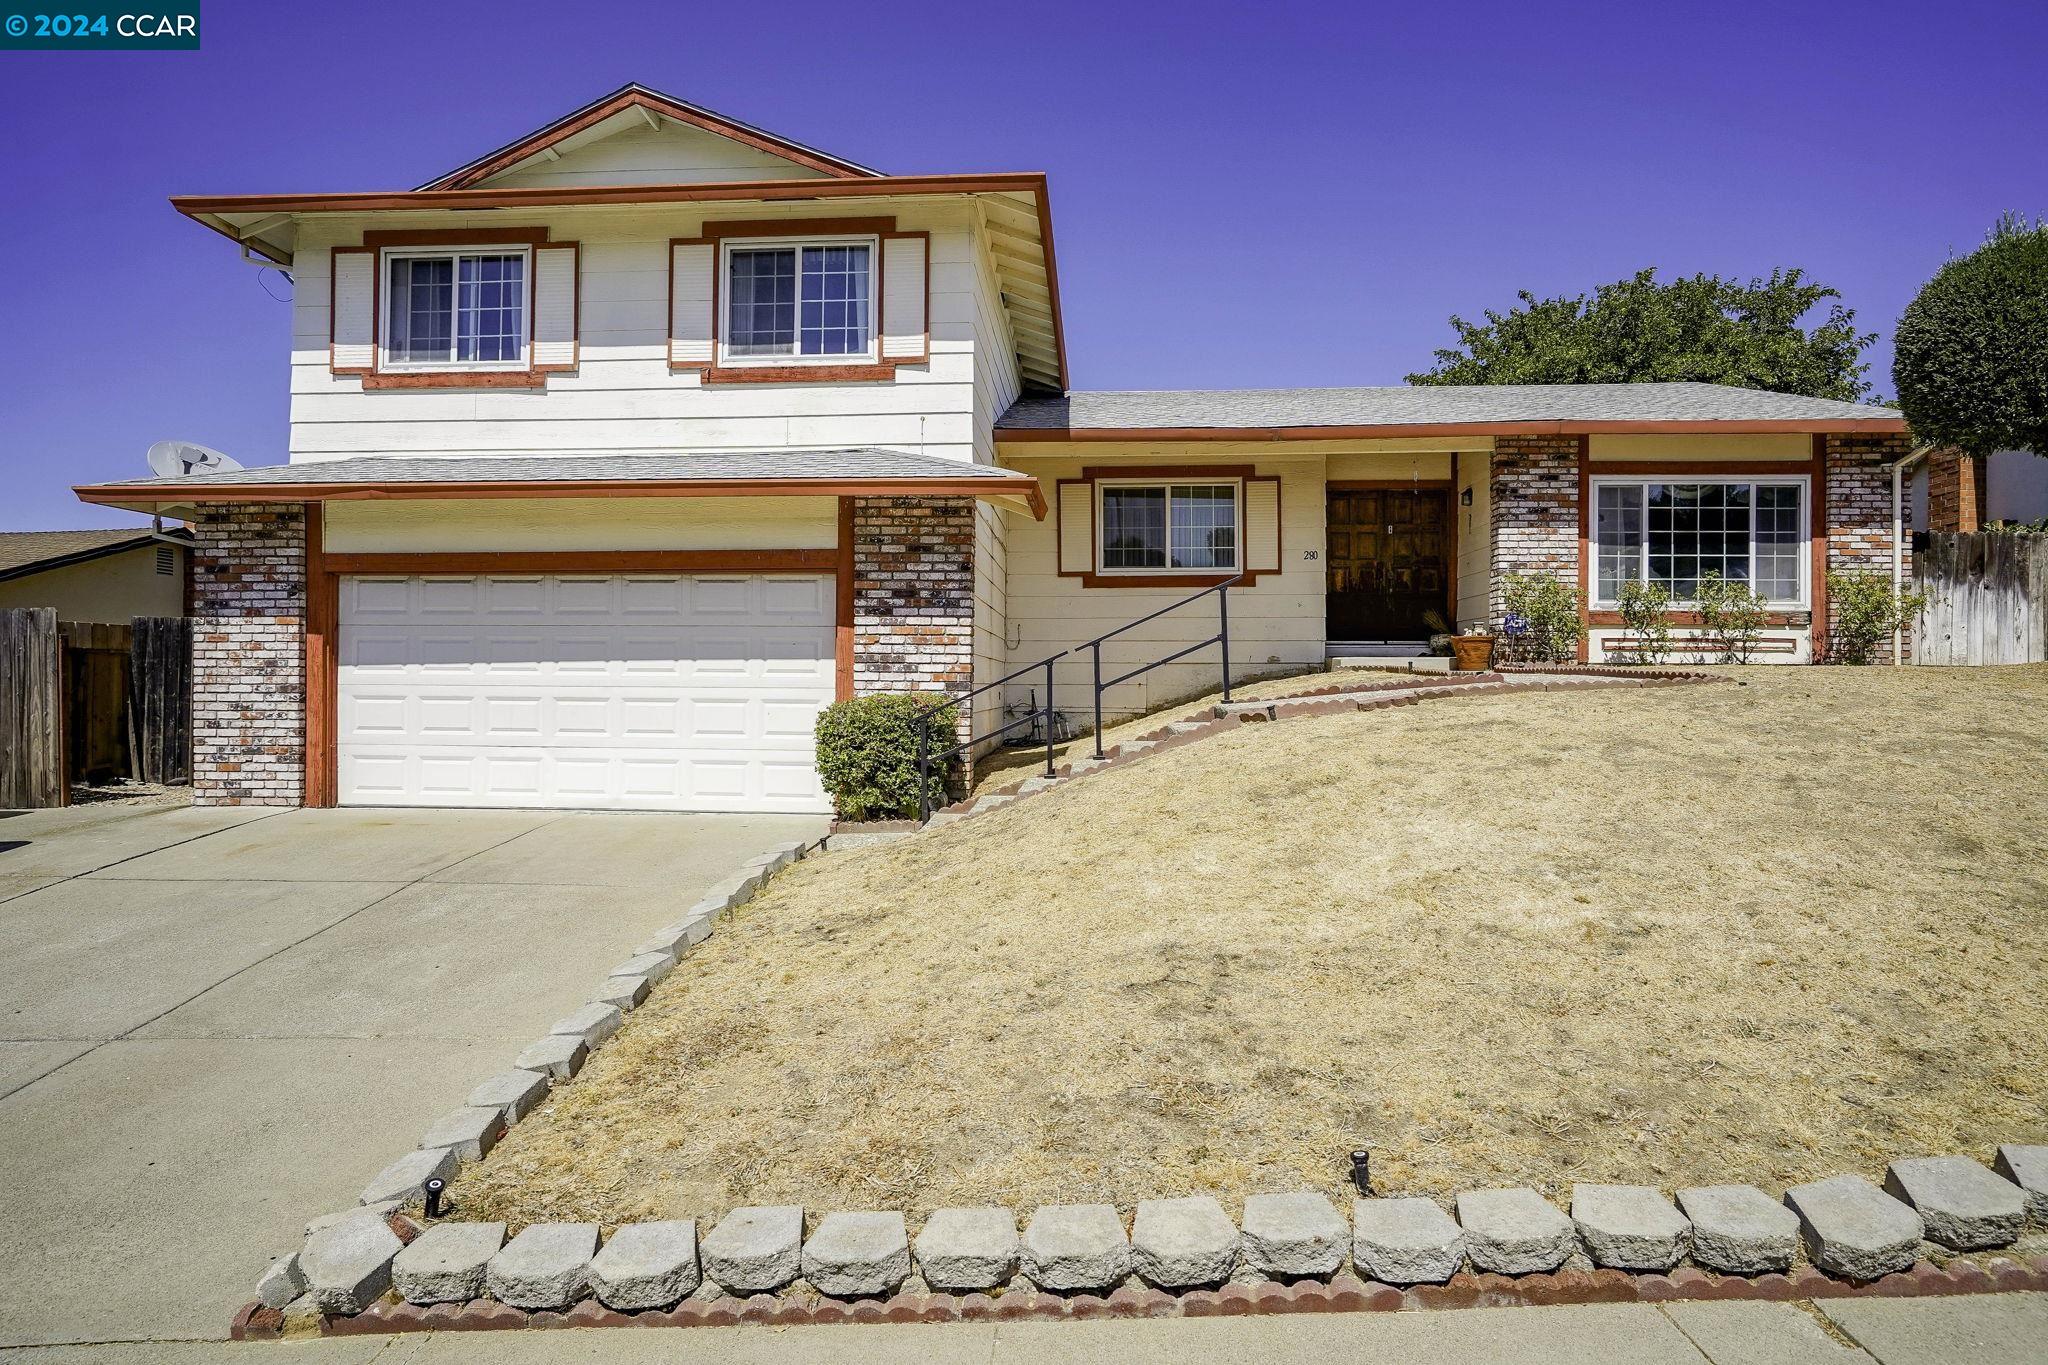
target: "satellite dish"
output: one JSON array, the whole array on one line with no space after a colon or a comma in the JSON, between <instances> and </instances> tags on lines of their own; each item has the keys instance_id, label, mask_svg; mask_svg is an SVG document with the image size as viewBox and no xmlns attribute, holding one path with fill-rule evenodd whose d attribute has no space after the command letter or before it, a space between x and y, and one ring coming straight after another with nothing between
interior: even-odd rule
<instances>
[{"instance_id":1,"label":"satellite dish","mask_svg":"<svg viewBox=\"0 0 2048 1365\"><path fill-rule=\"evenodd\" d=\"M148 448L147 461L152 471L160 477L173 478L199 474L240 470L244 466L226 454L195 443L172 440L155 442Z\"/></svg>"}]
</instances>

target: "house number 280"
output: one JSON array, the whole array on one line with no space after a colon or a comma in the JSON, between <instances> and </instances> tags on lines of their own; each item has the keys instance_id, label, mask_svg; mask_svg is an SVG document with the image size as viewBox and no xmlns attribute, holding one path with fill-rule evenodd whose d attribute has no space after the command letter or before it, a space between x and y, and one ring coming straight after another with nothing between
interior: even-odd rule
<instances>
[{"instance_id":1,"label":"house number 280","mask_svg":"<svg viewBox=\"0 0 2048 1365\"><path fill-rule=\"evenodd\" d=\"M1315 549L1304 549L1303 554L1303 560L1313 561L1319 559L1319 551Z\"/></svg>"}]
</instances>

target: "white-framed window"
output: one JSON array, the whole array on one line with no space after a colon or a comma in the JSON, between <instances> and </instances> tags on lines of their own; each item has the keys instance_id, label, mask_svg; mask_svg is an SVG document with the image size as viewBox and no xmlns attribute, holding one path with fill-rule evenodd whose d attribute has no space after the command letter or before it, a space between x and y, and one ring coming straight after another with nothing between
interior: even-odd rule
<instances>
[{"instance_id":1,"label":"white-framed window","mask_svg":"<svg viewBox=\"0 0 2048 1365\"><path fill-rule=\"evenodd\" d=\"M875 314L877 242L873 237L838 240L802 239L788 240L732 239L724 246L722 351L724 360L740 363L860 362L876 360Z\"/></svg>"},{"instance_id":2,"label":"white-framed window","mask_svg":"<svg viewBox=\"0 0 2048 1365\"><path fill-rule=\"evenodd\" d=\"M1104 574L1138 574L1196 571L1234 572L1240 567L1240 521L1241 491L1239 480L1207 481L1105 480L1097 484L1098 565Z\"/></svg>"},{"instance_id":3,"label":"white-framed window","mask_svg":"<svg viewBox=\"0 0 2048 1365\"><path fill-rule=\"evenodd\" d=\"M1594 479L1595 605L1614 606L1625 581L1645 580L1665 585L1676 604L1690 602L1702 577L1711 570L1726 580L1747 583L1773 606L1797 610L1807 605L1809 539L1807 529L1808 480L1802 477L1744 480L1721 478L1710 480Z\"/></svg>"},{"instance_id":4,"label":"white-framed window","mask_svg":"<svg viewBox=\"0 0 2048 1365\"><path fill-rule=\"evenodd\" d=\"M528 248L396 248L383 253L384 313L382 368L393 370L454 368L483 370L523 368L527 363L531 309L531 268Z\"/></svg>"}]
</instances>

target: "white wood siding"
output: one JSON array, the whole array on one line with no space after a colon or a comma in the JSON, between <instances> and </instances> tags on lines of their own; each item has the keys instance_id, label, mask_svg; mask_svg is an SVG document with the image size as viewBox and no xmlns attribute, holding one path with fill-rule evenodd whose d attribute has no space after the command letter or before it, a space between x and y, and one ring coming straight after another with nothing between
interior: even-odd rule
<instances>
[{"instance_id":1,"label":"white wood siding","mask_svg":"<svg viewBox=\"0 0 2048 1365\"><path fill-rule=\"evenodd\" d=\"M710 132L662 119L660 128L641 127L625 130L559 154L558 159L534 158L481 182L494 188L802 179L820 177L823 173Z\"/></svg>"},{"instance_id":2,"label":"white wood siding","mask_svg":"<svg viewBox=\"0 0 2048 1365\"><path fill-rule=\"evenodd\" d=\"M1324 459L1319 455L1302 458L1253 458L1257 474L1280 477L1280 571L1230 593L1233 677L1322 664L1324 648ZM1081 580L1057 574L1058 517L1035 523L1022 514L1008 516L1008 618L1012 641L1008 669L1022 666L1189 596L1196 588L1083 588ZM1182 697L1213 690L1221 670L1214 650L1156 670L1105 695L1105 715L1111 718L1150 709ZM1121 672L1216 631L1214 598L1139 628L1104 648L1104 673ZM1112 463L1118 456L1152 452L1108 444L1085 457L1013 459L1039 478L1050 502L1056 479L1077 477L1084 464ZM1080 727L1089 724L1089 661L1080 654L1057 665L1058 704ZM1180 450L1156 456L1159 463L1203 463L1202 459ZM1245 464L1240 454L1216 459L1216 463ZM1021 699L1024 687L1007 688L1013 701Z\"/></svg>"},{"instance_id":3,"label":"white wood siding","mask_svg":"<svg viewBox=\"0 0 2048 1365\"><path fill-rule=\"evenodd\" d=\"M1457 575L1457 621L1453 624L1462 629L1488 621L1491 575L1490 452L1468 452L1457 455L1452 514L1458 526ZM1471 491L1471 505L1465 506L1462 500L1466 489Z\"/></svg>"},{"instance_id":4,"label":"white wood siding","mask_svg":"<svg viewBox=\"0 0 2048 1365\"><path fill-rule=\"evenodd\" d=\"M978 224L969 243L970 278L963 325L958 307L948 306L944 323L933 323L933 344L937 346L941 328L949 344L970 346L974 360L972 454L977 463L996 463L993 424L1019 396L1021 388L1014 347L984 231ZM975 685L987 685L1020 664L1010 661L1009 569L1008 545L1013 517L988 503L977 505L975 610L973 644ZM976 733L988 733L1002 724L1003 688L986 693L974 710Z\"/></svg>"},{"instance_id":5,"label":"white wood siding","mask_svg":"<svg viewBox=\"0 0 2048 1365\"><path fill-rule=\"evenodd\" d=\"M365 226L400 227L392 220L324 221L308 227L296 259L290 453L294 462L364 455L559 455L776 448L888 447L968 460L994 457L988 427L1015 393L1014 360L1007 347L985 365L977 363L978 338L1002 329L977 313L992 302L967 205L892 204L902 229L930 231L931 360L899 368L893 381L874 383L712 385L670 368L669 240L699 235L705 210L564 210L544 221L525 216L503 226L547 225L555 238L582 243L579 363L576 372L551 375L545 391L405 389L364 392L360 379L329 372L328 276L331 246L356 244ZM457 221L444 214L404 219L405 227L440 228ZM778 206L747 205L719 217L767 217Z\"/></svg>"}]
</instances>

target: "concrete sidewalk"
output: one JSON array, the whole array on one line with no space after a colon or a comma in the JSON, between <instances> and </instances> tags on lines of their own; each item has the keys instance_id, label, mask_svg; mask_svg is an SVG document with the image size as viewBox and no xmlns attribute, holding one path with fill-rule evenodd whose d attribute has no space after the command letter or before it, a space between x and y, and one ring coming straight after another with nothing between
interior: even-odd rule
<instances>
[{"instance_id":1,"label":"concrete sidewalk","mask_svg":"<svg viewBox=\"0 0 2048 1365\"><path fill-rule=\"evenodd\" d=\"M96 806L0 817L0 1344L220 1338L271 1256L298 1246L307 1218L354 1204L359 1189L426 1128L589 994L633 946L750 856L778 842L823 833L823 818L461 811L277 811Z\"/></svg>"},{"instance_id":2,"label":"concrete sidewalk","mask_svg":"<svg viewBox=\"0 0 2048 1365\"><path fill-rule=\"evenodd\" d=\"M531 1365L602 1361L610 1365L745 1365L749 1362L829 1360L849 1365L916 1360L921 1365L1134 1365L1152 1361L1207 1365L1285 1365L1342 1361L1349 1365L1779 1365L2036 1365L2048 1357L2048 1295L2025 1294L1934 1299L1877 1299L1806 1305L1731 1303L1485 1309L1186 1320L914 1326L757 1327L452 1334L245 1345L160 1343L0 1352L6 1365L212 1365L365 1365L457 1365L461 1362Z\"/></svg>"}]
</instances>

